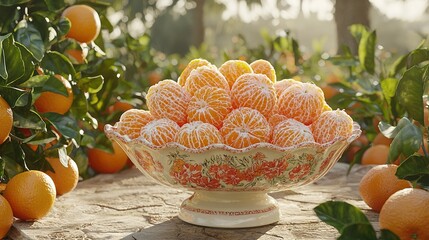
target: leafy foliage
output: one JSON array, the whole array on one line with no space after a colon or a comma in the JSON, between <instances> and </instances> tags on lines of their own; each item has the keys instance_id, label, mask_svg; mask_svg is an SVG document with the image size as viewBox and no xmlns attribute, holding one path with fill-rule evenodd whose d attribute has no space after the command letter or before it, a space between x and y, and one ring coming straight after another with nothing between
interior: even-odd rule
<instances>
[{"instance_id":1,"label":"leafy foliage","mask_svg":"<svg viewBox=\"0 0 429 240\"><path fill-rule=\"evenodd\" d=\"M103 49L110 39L103 39L102 33L92 44L82 44L64 37L70 28L70 22L66 19L61 17L61 13L69 5L64 1L38 0L14 1L0 0L1 17L0 32L0 95L8 102L12 109L14 121L9 140L0 145L0 181L7 181L16 174L26 169L34 169L43 170L49 167L44 157L55 155L65 160L65 155L70 155L79 165L80 172L83 177L89 177L91 173L87 169L87 158L85 152L87 147L93 147L102 144L105 149L112 147L96 139L105 138L102 128L98 128L99 124L114 121L106 116L107 108L111 106L117 97L133 88L133 85L126 82L124 76L125 67L116 59L107 57ZM66 88L52 76L57 74L63 76L71 83L74 95L73 107L64 115L53 113L39 113L33 104L42 92L50 92L67 95ZM101 1L91 1L90 5L102 16L103 28L108 31L111 25L105 16L108 5ZM78 63L67 53L70 49L89 52L83 62Z\"/></svg>"}]
</instances>

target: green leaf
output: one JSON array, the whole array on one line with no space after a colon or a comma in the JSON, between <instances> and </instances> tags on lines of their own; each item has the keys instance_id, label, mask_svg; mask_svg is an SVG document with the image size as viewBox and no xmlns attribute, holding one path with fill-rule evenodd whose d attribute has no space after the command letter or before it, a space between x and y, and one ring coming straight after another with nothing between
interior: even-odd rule
<instances>
[{"instance_id":1,"label":"green leaf","mask_svg":"<svg viewBox=\"0 0 429 240\"><path fill-rule=\"evenodd\" d=\"M27 104L28 106L30 93L24 90L18 88L6 86L4 87L0 86L0 95L9 103L12 108L26 106Z\"/></svg>"},{"instance_id":2,"label":"green leaf","mask_svg":"<svg viewBox=\"0 0 429 240\"><path fill-rule=\"evenodd\" d=\"M371 33L367 32L362 35L362 38L359 44L358 52L359 56L359 60L361 64L368 73L373 74L374 74L375 70L375 55L376 37L376 33L377 32L373 31Z\"/></svg>"},{"instance_id":3,"label":"green leaf","mask_svg":"<svg viewBox=\"0 0 429 240\"><path fill-rule=\"evenodd\" d=\"M417 152L420 147L423 136L421 130L417 126L413 124L409 124L400 130L391 143L388 158L388 162L391 163L395 161L401 154L405 157L407 157Z\"/></svg>"},{"instance_id":4,"label":"green leaf","mask_svg":"<svg viewBox=\"0 0 429 240\"><path fill-rule=\"evenodd\" d=\"M21 53L21 59L23 60L24 66L24 72L23 74L20 78L13 82L13 85L18 85L26 81L33 75L35 68L34 62L34 58L33 57L29 51L25 46L18 42L15 42L16 46L20 49Z\"/></svg>"},{"instance_id":5,"label":"green leaf","mask_svg":"<svg viewBox=\"0 0 429 240\"><path fill-rule=\"evenodd\" d=\"M68 166L69 158L68 156L66 147L62 147L58 148L58 153L59 159L62 165L67 168Z\"/></svg>"},{"instance_id":6,"label":"green leaf","mask_svg":"<svg viewBox=\"0 0 429 240\"><path fill-rule=\"evenodd\" d=\"M376 232L375 231L373 227L370 223L355 223L345 226L340 237L339 236L338 240L377 240Z\"/></svg>"},{"instance_id":7,"label":"green leaf","mask_svg":"<svg viewBox=\"0 0 429 240\"><path fill-rule=\"evenodd\" d=\"M387 229L381 229L381 234L379 240L400 240L400 238L395 234L389 230Z\"/></svg>"},{"instance_id":8,"label":"green leaf","mask_svg":"<svg viewBox=\"0 0 429 240\"><path fill-rule=\"evenodd\" d=\"M41 67L46 70L48 70L58 74L64 75L64 74L68 75L69 74L73 76L76 74L75 70L72 64L68 59L67 57L62 54L58 52L52 51L48 51L45 55L41 63Z\"/></svg>"},{"instance_id":9,"label":"green leaf","mask_svg":"<svg viewBox=\"0 0 429 240\"><path fill-rule=\"evenodd\" d=\"M370 224L367 218L360 209L348 203L339 201L328 201L319 205L313 209L318 217L324 222L334 227L341 233L348 225L360 223L365 224Z\"/></svg>"},{"instance_id":10,"label":"green leaf","mask_svg":"<svg viewBox=\"0 0 429 240\"><path fill-rule=\"evenodd\" d=\"M45 47L41 34L37 28L32 23L28 23L26 20L22 20L17 26L15 36L17 41L23 44L30 52L35 59L40 62L42 59L44 55L45 49Z\"/></svg>"},{"instance_id":11,"label":"green leaf","mask_svg":"<svg viewBox=\"0 0 429 240\"><path fill-rule=\"evenodd\" d=\"M42 115L47 118L52 125L65 137L76 139L79 139L80 136L79 131L80 130L76 122L73 118L59 114L51 112L49 112Z\"/></svg>"},{"instance_id":12,"label":"green leaf","mask_svg":"<svg viewBox=\"0 0 429 240\"><path fill-rule=\"evenodd\" d=\"M395 60L395 62L393 63L389 72L389 76L392 77L396 76L399 72L399 71L405 67L407 63L407 59L409 55L410 54L405 54L407 55L404 55Z\"/></svg>"},{"instance_id":13,"label":"green leaf","mask_svg":"<svg viewBox=\"0 0 429 240\"><path fill-rule=\"evenodd\" d=\"M368 33L367 27L361 24L354 24L349 27L349 30L352 36L359 42L361 41L362 36Z\"/></svg>"},{"instance_id":14,"label":"green leaf","mask_svg":"<svg viewBox=\"0 0 429 240\"><path fill-rule=\"evenodd\" d=\"M104 79L102 75L97 75L99 76L91 77L87 77L80 79L79 78L78 84L77 82L79 88L83 90L81 91L92 93L96 93L102 89L104 81Z\"/></svg>"},{"instance_id":15,"label":"green leaf","mask_svg":"<svg viewBox=\"0 0 429 240\"><path fill-rule=\"evenodd\" d=\"M0 6L12 6L24 3L30 2L32 0L0 0Z\"/></svg>"},{"instance_id":16,"label":"green leaf","mask_svg":"<svg viewBox=\"0 0 429 240\"><path fill-rule=\"evenodd\" d=\"M20 49L14 43L13 35L9 34L5 36L0 36L0 41L2 44L0 50L2 53L0 60L0 76L3 80L3 84L1 84L1 78L0 81L0 85L10 84L17 80L22 76L23 76L25 72L25 68Z\"/></svg>"},{"instance_id":17,"label":"green leaf","mask_svg":"<svg viewBox=\"0 0 429 240\"><path fill-rule=\"evenodd\" d=\"M385 98L390 108L391 104L391 99L395 96L396 90L399 80L395 78L385 78L387 79L383 79L380 84L384 98Z\"/></svg>"},{"instance_id":18,"label":"green leaf","mask_svg":"<svg viewBox=\"0 0 429 240\"><path fill-rule=\"evenodd\" d=\"M68 96L68 93L66 88L62 82L58 80L55 76L49 76L49 77L45 83L42 88L42 91L46 91L60 94L64 96Z\"/></svg>"},{"instance_id":19,"label":"green leaf","mask_svg":"<svg viewBox=\"0 0 429 240\"><path fill-rule=\"evenodd\" d=\"M335 65L345 67L354 67L359 65L359 61L358 61L352 56L336 56L328 58L328 61L332 62Z\"/></svg>"},{"instance_id":20,"label":"green leaf","mask_svg":"<svg viewBox=\"0 0 429 240\"><path fill-rule=\"evenodd\" d=\"M429 186L429 158L422 156L416 155L412 155L407 159L400 164L397 170L396 175L398 178L403 179L410 181L416 181L420 184L424 186Z\"/></svg>"},{"instance_id":21,"label":"green leaf","mask_svg":"<svg viewBox=\"0 0 429 240\"><path fill-rule=\"evenodd\" d=\"M425 49L421 48L419 49L413 50L409 55L407 59L407 68L410 68L421 63L429 60L429 49Z\"/></svg>"},{"instance_id":22,"label":"green leaf","mask_svg":"<svg viewBox=\"0 0 429 240\"><path fill-rule=\"evenodd\" d=\"M393 126L385 122L380 121L378 126L383 135L387 137L388 138L393 138L399 133L401 129L412 124L410 120L408 118L404 117L400 119L397 125L398 126Z\"/></svg>"},{"instance_id":23,"label":"green leaf","mask_svg":"<svg viewBox=\"0 0 429 240\"><path fill-rule=\"evenodd\" d=\"M410 118L414 119L424 126L423 107L423 101L424 81L423 76L425 72L424 69L414 66L405 72L398 84L396 94L397 101L400 105L404 107ZM426 67L429 68L429 66Z\"/></svg>"},{"instance_id":24,"label":"green leaf","mask_svg":"<svg viewBox=\"0 0 429 240\"><path fill-rule=\"evenodd\" d=\"M56 26L57 32L59 35L59 37L64 36L68 33L71 27L71 25L70 21L66 18L61 18L59 22Z\"/></svg>"},{"instance_id":25,"label":"green leaf","mask_svg":"<svg viewBox=\"0 0 429 240\"><path fill-rule=\"evenodd\" d=\"M46 83L52 76L48 75L35 75L27 80L27 81L20 85L21 87L26 88L43 87Z\"/></svg>"},{"instance_id":26,"label":"green leaf","mask_svg":"<svg viewBox=\"0 0 429 240\"><path fill-rule=\"evenodd\" d=\"M32 110L27 111L29 110L22 109L24 110L15 109L13 113L14 122L14 126L18 128L24 128L33 129L44 130L46 129L46 125L45 123L39 114Z\"/></svg>"}]
</instances>

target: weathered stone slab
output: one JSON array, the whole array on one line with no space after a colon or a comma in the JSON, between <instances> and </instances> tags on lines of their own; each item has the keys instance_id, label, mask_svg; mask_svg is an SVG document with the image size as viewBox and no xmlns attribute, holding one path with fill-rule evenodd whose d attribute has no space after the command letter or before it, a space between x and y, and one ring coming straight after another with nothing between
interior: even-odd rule
<instances>
[{"instance_id":1,"label":"weathered stone slab","mask_svg":"<svg viewBox=\"0 0 429 240\"><path fill-rule=\"evenodd\" d=\"M28 222L16 221L9 235L11 239L145 239L183 239L187 240L208 239L259 239L263 240L286 239L335 239L338 235L337 231L332 227L321 222L314 213L313 208L324 201L331 200L342 200L353 204L363 209L375 227L378 227L377 214L369 210L368 206L361 200L358 194L358 183L369 167L355 166L350 174L346 176L348 165L337 163L331 171L323 178L317 182L297 189L273 193L270 194L278 200L282 216L278 223L261 227L245 229L221 229L200 227L188 224L177 218L178 213L181 202L193 193L177 190L157 184L142 174L136 169L127 170L118 174L108 175L100 175L80 183L73 192L58 198L53 211L46 217L36 222Z\"/></svg>"}]
</instances>

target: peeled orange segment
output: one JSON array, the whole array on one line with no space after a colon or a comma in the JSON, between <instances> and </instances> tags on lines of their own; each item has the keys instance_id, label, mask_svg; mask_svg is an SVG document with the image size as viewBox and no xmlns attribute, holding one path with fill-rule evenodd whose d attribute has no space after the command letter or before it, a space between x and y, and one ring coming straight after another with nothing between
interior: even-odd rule
<instances>
[{"instance_id":1,"label":"peeled orange segment","mask_svg":"<svg viewBox=\"0 0 429 240\"><path fill-rule=\"evenodd\" d=\"M181 126L187 122L187 115L186 113L189 101L190 101L190 95L177 83L172 80L164 80L150 87L146 96L147 106L151 114L156 118L168 118L176 122Z\"/></svg>"},{"instance_id":2,"label":"peeled orange segment","mask_svg":"<svg viewBox=\"0 0 429 240\"><path fill-rule=\"evenodd\" d=\"M246 73L253 73L253 71L249 64L247 62L240 60L228 60L220 66L219 70L225 77L228 82L230 89L233 85L238 77Z\"/></svg>"},{"instance_id":3,"label":"peeled orange segment","mask_svg":"<svg viewBox=\"0 0 429 240\"><path fill-rule=\"evenodd\" d=\"M281 94L282 94L284 90L291 86L295 84L301 84L302 82L292 79L283 79L283 80L275 82L274 85L274 89L275 87L277 97L279 98Z\"/></svg>"},{"instance_id":4,"label":"peeled orange segment","mask_svg":"<svg viewBox=\"0 0 429 240\"><path fill-rule=\"evenodd\" d=\"M186 80L190 74L192 70L202 66L211 66L215 68L215 66L210 63L210 62L206 60L201 58L199 58L191 60L182 72L178 80L178 84L183 87L184 85L185 87Z\"/></svg>"},{"instance_id":5,"label":"peeled orange segment","mask_svg":"<svg viewBox=\"0 0 429 240\"><path fill-rule=\"evenodd\" d=\"M301 122L308 125L315 121L320 115L323 112L325 103L323 91L318 87L314 84L310 83L304 83L300 84L295 84L289 87L283 91L278 100L278 110L280 114L284 115L289 118L292 118Z\"/></svg>"},{"instance_id":6,"label":"peeled orange segment","mask_svg":"<svg viewBox=\"0 0 429 240\"><path fill-rule=\"evenodd\" d=\"M257 73L266 75L273 83L276 82L276 73L274 68L271 63L266 60L260 59L251 63L250 65L254 73Z\"/></svg>"},{"instance_id":7,"label":"peeled orange segment","mask_svg":"<svg viewBox=\"0 0 429 240\"><path fill-rule=\"evenodd\" d=\"M257 110L245 107L241 107L232 111L226 118L220 131L223 137L226 144L230 146L238 149L247 147L253 144L263 142L269 142L271 133L271 129L269 124L265 117Z\"/></svg>"},{"instance_id":8,"label":"peeled orange segment","mask_svg":"<svg viewBox=\"0 0 429 240\"><path fill-rule=\"evenodd\" d=\"M221 73L218 69L211 67L207 66L197 67L197 69L192 70L192 71L187 79L184 87L189 94L194 95L197 90L203 87L207 86L211 86L221 88L229 91L230 88L226 79Z\"/></svg>"},{"instance_id":9,"label":"peeled orange segment","mask_svg":"<svg viewBox=\"0 0 429 240\"><path fill-rule=\"evenodd\" d=\"M274 129L275 126L281 122L288 119L286 116L279 114L273 113L268 119L268 121L271 127Z\"/></svg>"},{"instance_id":10,"label":"peeled orange segment","mask_svg":"<svg viewBox=\"0 0 429 240\"><path fill-rule=\"evenodd\" d=\"M273 131L272 143L279 146L283 147L287 147L297 145L303 143L310 142L315 142L311 131L309 127L300 122L293 119L287 119L277 124Z\"/></svg>"},{"instance_id":11,"label":"peeled orange segment","mask_svg":"<svg viewBox=\"0 0 429 240\"><path fill-rule=\"evenodd\" d=\"M232 109L231 98L228 92L224 89L210 86L206 86L196 91L194 95L191 99L189 103L187 111L188 117L188 122L196 121L200 121L212 124L219 129L222 125L223 121L227 115Z\"/></svg>"},{"instance_id":12,"label":"peeled orange segment","mask_svg":"<svg viewBox=\"0 0 429 240\"><path fill-rule=\"evenodd\" d=\"M324 143L329 142L338 137L347 137L352 135L353 129L353 120L345 111L341 110L336 110L334 111L327 111L323 112L317 120L311 125L311 129L316 142L320 143Z\"/></svg>"},{"instance_id":13,"label":"peeled orange segment","mask_svg":"<svg viewBox=\"0 0 429 240\"><path fill-rule=\"evenodd\" d=\"M162 119L157 119L150 122L145 126L141 130L141 136L147 140L147 141L156 146L162 146L170 142L174 142L177 134L181 127L175 122L167 118L160 118Z\"/></svg>"},{"instance_id":14,"label":"peeled orange segment","mask_svg":"<svg viewBox=\"0 0 429 240\"><path fill-rule=\"evenodd\" d=\"M270 115L274 109L277 101L275 90L273 84L269 78L262 74L257 74L251 73L249 74L245 74L240 76L234 84L231 90L231 94L232 102L234 108L244 107L248 107L257 110L261 113L266 117Z\"/></svg>"},{"instance_id":15,"label":"peeled orange segment","mask_svg":"<svg viewBox=\"0 0 429 240\"><path fill-rule=\"evenodd\" d=\"M214 126L208 123L204 123L200 121L195 121L186 124L182 126L178 133L176 137L176 142L185 146L189 148L198 149L212 144L223 143L222 137L218 129Z\"/></svg>"},{"instance_id":16,"label":"peeled orange segment","mask_svg":"<svg viewBox=\"0 0 429 240\"><path fill-rule=\"evenodd\" d=\"M141 128L143 128L146 124L155 119L149 111L136 109L132 109L125 111L121 116L119 122L116 123L117 131L119 134L123 135L127 135L130 139L134 139L139 137L140 135Z\"/></svg>"}]
</instances>

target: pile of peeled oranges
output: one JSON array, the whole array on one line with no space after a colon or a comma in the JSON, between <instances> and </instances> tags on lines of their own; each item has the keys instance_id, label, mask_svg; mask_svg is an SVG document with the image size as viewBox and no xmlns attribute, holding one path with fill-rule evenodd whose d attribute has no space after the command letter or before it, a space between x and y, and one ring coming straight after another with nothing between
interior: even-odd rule
<instances>
[{"instance_id":1,"label":"pile of peeled oranges","mask_svg":"<svg viewBox=\"0 0 429 240\"><path fill-rule=\"evenodd\" d=\"M304 143L327 143L338 137L347 137L353 134L353 120L344 110L332 110L325 101L323 91L313 83L305 83L291 79L277 81L275 70L271 63L265 60L256 60L250 64L241 60L227 60L219 68L204 59L193 59L184 69L177 82L169 79L164 80L150 87L146 96L148 110L132 109L124 112L115 128L118 133L133 139L141 137L145 139L154 146L162 146L171 142L176 142L186 147L196 149L213 144L225 144L237 149L245 148L256 143L270 143L282 147L288 147Z\"/></svg>"}]
</instances>

